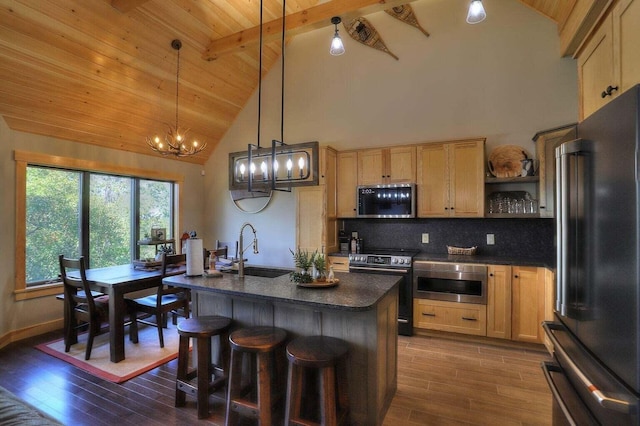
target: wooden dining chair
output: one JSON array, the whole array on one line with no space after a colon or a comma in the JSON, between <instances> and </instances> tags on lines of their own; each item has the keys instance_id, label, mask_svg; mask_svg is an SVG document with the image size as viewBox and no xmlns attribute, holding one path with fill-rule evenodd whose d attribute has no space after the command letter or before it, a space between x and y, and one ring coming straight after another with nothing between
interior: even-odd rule
<instances>
[{"instance_id":1,"label":"wooden dining chair","mask_svg":"<svg viewBox=\"0 0 640 426\"><path fill-rule=\"evenodd\" d=\"M145 297L134 299L128 299L132 313L132 326L135 330L137 336L137 322L157 327L160 347L164 348L163 328L167 327L167 317L169 313L181 313L186 319L190 314L190 293L188 289L164 285L161 280L166 276L167 268L186 262L186 254L169 255L163 253L162 258L161 275L156 293ZM155 323L144 318L138 318L138 313L143 313L155 316Z\"/></svg>"},{"instance_id":2,"label":"wooden dining chair","mask_svg":"<svg viewBox=\"0 0 640 426\"><path fill-rule=\"evenodd\" d=\"M65 352L69 352L71 345L77 343L77 330L88 325L88 337L85 354L85 360L89 360L95 336L107 330L103 325L108 325L108 310L109 298L106 294L95 297L89 286L86 276L84 257L77 259L69 259L60 254L59 259L61 277L64 287L64 301L65 317L64 332ZM79 277L68 275L72 271L78 271Z\"/></svg>"},{"instance_id":3,"label":"wooden dining chair","mask_svg":"<svg viewBox=\"0 0 640 426\"><path fill-rule=\"evenodd\" d=\"M232 242L225 242L217 240L216 241L216 249L225 249L228 253L223 257L228 259L230 254L233 260L234 259L238 257L238 241ZM231 253L228 252L231 251Z\"/></svg>"},{"instance_id":4,"label":"wooden dining chair","mask_svg":"<svg viewBox=\"0 0 640 426\"><path fill-rule=\"evenodd\" d=\"M203 254L204 268L206 269L210 269L209 260L210 255L212 254L216 257L221 258L228 258L228 247L224 247L210 250L205 248L203 250Z\"/></svg>"}]
</instances>

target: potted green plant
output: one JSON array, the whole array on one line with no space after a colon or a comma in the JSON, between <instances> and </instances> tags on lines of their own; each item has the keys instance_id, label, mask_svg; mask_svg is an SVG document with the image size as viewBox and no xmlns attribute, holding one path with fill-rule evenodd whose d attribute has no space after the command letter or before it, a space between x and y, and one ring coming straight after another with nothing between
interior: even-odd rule
<instances>
[{"instance_id":1,"label":"potted green plant","mask_svg":"<svg viewBox=\"0 0 640 426\"><path fill-rule=\"evenodd\" d=\"M313 261L315 253L311 254L307 251L299 248L295 252L290 249L290 251L293 257L297 271L289 273L291 280L297 283L308 283L313 282L313 277L309 270L313 265Z\"/></svg>"},{"instance_id":2,"label":"potted green plant","mask_svg":"<svg viewBox=\"0 0 640 426\"><path fill-rule=\"evenodd\" d=\"M325 281L326 271L326 265L327 267L326 260L324 254L315 252L313 258L313 265L314 273L312 274L316 280L321 281Z\"/></svg>"}]
</instances>

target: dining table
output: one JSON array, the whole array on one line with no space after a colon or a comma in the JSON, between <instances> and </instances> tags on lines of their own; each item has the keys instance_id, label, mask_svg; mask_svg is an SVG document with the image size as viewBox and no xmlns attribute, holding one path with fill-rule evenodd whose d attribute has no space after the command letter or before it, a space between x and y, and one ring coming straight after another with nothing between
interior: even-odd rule
<instances>
[{"instance_id":1,"label":"dining table","mask_svg":"<svg viewBox=\"0 0 640 426\"><path fill-rule=\"evenodd\" d=\"M99 268L87 269L86 276L91 288L109 296L109 327L110 361L116 363L125 359L125 317L127 312L125 300L125 294L153 288L161 284L162 277L160 268L138 268L131 264L119 265ZM186 267L183 263L171 268L167 268L166 275L172 276L186 273Z\"/></svg>"}]
</instances>

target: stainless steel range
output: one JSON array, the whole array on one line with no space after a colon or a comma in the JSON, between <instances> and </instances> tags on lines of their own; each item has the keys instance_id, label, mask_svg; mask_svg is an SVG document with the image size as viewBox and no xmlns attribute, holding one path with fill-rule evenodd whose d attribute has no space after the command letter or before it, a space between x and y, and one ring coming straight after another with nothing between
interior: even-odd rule
<instances>
[{"instance_id":1,"label":"stainless steel range","mask_svg":"<svg viewBox=\"0 0 640 426\"><path fill-rule=\"evenodd\" d=\"M413 329L413 267L412 269L413 258L419 251L391 249L368 250L364 253L354 253L349 255L349 271L352 273L365 273L376 274L397 275L403 277L399 289L398 326L398 333L402 335L412 335Z\"/></svg>"}]
</instances>

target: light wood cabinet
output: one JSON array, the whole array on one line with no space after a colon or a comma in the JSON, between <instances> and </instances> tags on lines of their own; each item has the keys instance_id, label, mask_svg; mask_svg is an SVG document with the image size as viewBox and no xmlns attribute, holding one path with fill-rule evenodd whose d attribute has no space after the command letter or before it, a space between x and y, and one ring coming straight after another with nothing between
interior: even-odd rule
<instances>
[{"instance_id":1,"label":"light wood cabinet","mask_svg":"<svg viewBox=\"0 0 640 426\"><path fill-rule=\"evenodd\" d=\"M602 19L597 28L590 36L577 55L578 77L580 92L580 120L584 119L614 98L636 84L640 83L640 49L636 48L640 41L640 26L636 23L640 22L640 0L619 0L614 6Z\"/></svg>"},{"instance_id":2,"label":"light wood cabinet","mask_svg":"<svg viewBox=\"0 0 640 426\"><path fill-rule=\"evenodd\" d=\"M506 339L511 339L511 316L512 299L511 288L512 284L511 279L511 266L503 265L488 265L487 297L487 337L492 337Z\"/></svg>"},{"instance_id":3,"label":"light wood cabinet","mask_svg":"<svg viewBox=\"0 0 640 426\"><path fill-rule=\"evenodd\" d=\"M607 16L599 28L590 38L578 57L578 78L580 90L580 118L584 119L608 102L616 94L614 93L610 96L601 96L608 86L619 87L614 78L613 67L613 37L612 16Z\"/></svg>"},{"instance_id":4,"label":"light wood cabinet","mask_svg":"<svg viewBox=\"0 0 640 426\"><path fill-rule=\"evenodd\" d=\"M329 253L338 251L336 201L336 163L337 155L336 151L329 147L322 147L320 151L319 168L319 186L302 187L296 188L296 208L297 228L296 233L297 247L303 250L314 251L321 253Z\"/></svg>"},{"instance_id":5,"label":"light wood cabinet","mask_svg":"<svg viewBox=\"0 0 640 426\"><path fill-rule=\"evenodd\" d=\"M369 149L358 151L358 185L384 184L403 183L414 183L416 179L416 150L415 146L402 146L380 149Z\"/></svg>"},{"instance_id":6,"label":"light wood cabinet","mask_svg":"<svg viewBox=\"0 0 640 426\"><path fill-rule=\"evenodd\" d=\"M356 197L358 181L358 155L357 151L337 152L337 216L341 218L356 217Z\"/></svg>"},{"instance_id":7,"label":"light wood cabinet","mask_svg":"<svg viewBox=\"0 0 640 426\"><path fill-rule=\"evenodd\" d=\"M330 265L332 265L334 269L334 272L349 272L349 260L347 256L327 256Z\"/></svg>"},{"instance_id":8,"label":"light wood cabinet","mask_svg":"<svg viewBox=\"0 0 640 426\"><path fill-rule=\"evenodd\" d=\"M539 161L538 173L539 177L538 197L539 203L539 217L544 218L555 218L555 149L564 141L577 138L576 124L571 125L539 132L535 135L533 139L535 141L537 154Z\"/></svg>"},{"instance_id":9,"label":"light wood cabinet","mask_svg":"<svg viewBox=\"0 0 640 426\"><path fill-rule=\"evenodd\" d=\"M620 0L616 5L612 11L613 19L613 53L614 75L620 86L619 93L622 93L640 82L640 50L638 47L640 43L640 0Z\"/></svg>"},{"instance_id":10,"label":"light wood cabinet","mask_svg":"<svg viewBox=\"0 0 640 426\"><path fill-rule=\"evenodd\" d=\"M542 321L545 319L545 303L546 299L545 286L545 268L517 266L512 266L512 340L535 343L543 343L543 332L541 326Z\"/></svg>"},{"instance_id":11,"label":"light wood cabinet","mask_svg":"<svg viewBox=\"0 0 640 426\"><path fill-rule=\"evenodd\" d=\"M484 139L444 143L426 144L417 146L418 194L418 217L483 217L484 210Z\"/></svg>"},{"instance_id":12,"label":"light wood cabinet","mask_svg":"<svg viewBox=\"0 0 640 426\"><path fill-rule=\"evenodd\" d=\"M553 320L554 288L555 276L552 270L541 267L534 267L499 265L488 265L487 337L501 338L533 343L544 343L544 334L541 327L542 320Z\"/></svg>"},{"instance_id":13,"label":"light wood cabinet","mask_svg":"<svg viewBox=\"0 0 640 426\"><path fill-rule=\"evenodd\" d=\"M487 309L486 305L438 301L426 299L414 299L414 327L428 329L484 336L486 333Z\"/></svg>"}]
</instances>

